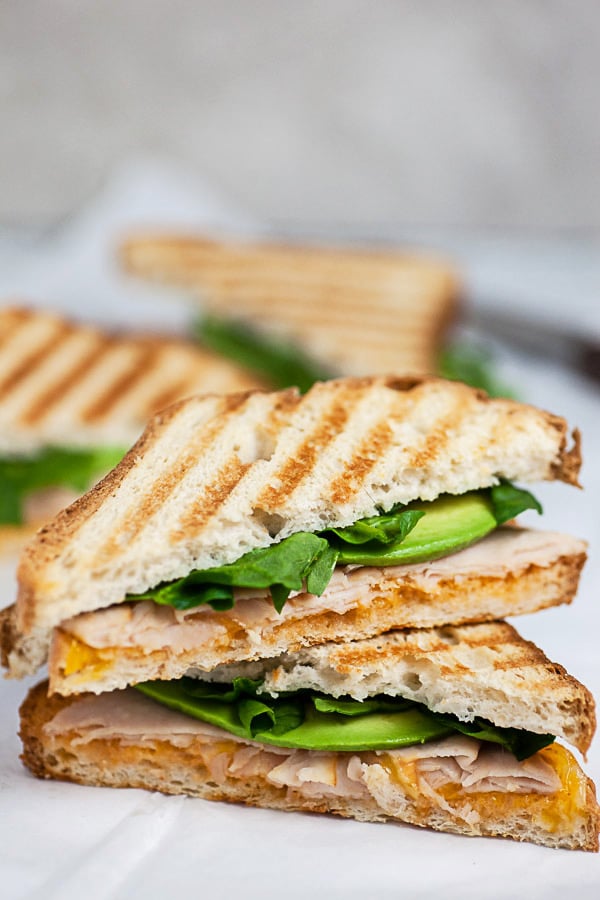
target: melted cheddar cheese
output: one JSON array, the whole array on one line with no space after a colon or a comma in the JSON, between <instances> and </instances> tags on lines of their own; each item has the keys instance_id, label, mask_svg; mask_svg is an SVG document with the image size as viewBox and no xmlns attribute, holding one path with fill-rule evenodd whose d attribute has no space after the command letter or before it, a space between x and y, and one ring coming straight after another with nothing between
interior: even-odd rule
<instances>
[{"instance_id":1,"label":"melted cheddar cheese","mask_svg":"<svg viewBox=\"0 0 600 900\"><path fill-rule=\"evenodd\" d=\"M483 820L492 821L502 819L525 812L534 821L552 833L564 829L580 815L586 804L587 781L570 752L560 745L554 744L537 752L557 774L561 784L560 790L550 794L491 791L484 792L466 791L459 783L450 783L438 788L436 792L456 813L457 820L462 818L465 804ZM436 808L435 800L421 792L418 772L414 761L405 761L389 756L382 756L379 760L392 779L415 804L422 816L430 815Z\"/></svg>"},{"instance_id":2,"label":"melted cheddar cheese","mask_svg":"<svg viewBox=\"0 0 600 900\"><path fill-rule=\"evenodd\" d=\"M90 647L76 638L71 636L67 637L61 633L59 643L68 642L65 650L63 645L63 659L61 670L65 676L72 676L84 670L88 678L99 678L111 665L114 657L114 653L111 648L102 650Z\"/></svg>"}]
</instances>

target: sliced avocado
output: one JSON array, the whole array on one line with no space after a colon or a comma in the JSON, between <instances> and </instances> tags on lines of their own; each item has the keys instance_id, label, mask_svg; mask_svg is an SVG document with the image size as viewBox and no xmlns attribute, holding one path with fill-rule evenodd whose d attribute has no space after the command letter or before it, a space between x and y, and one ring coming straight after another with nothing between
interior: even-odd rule
<instances>
[{"instance_id":1,"label":"sliced avocado","mask_svg":"<svg viewBox=\"0 0 600 900\"><path fill-rule=\"evenodd\" d=\"M440 720L416 708L397 712L379 712L363 716L353 717L332 713L315 715L307 708L307 716L301 725L281 735L270 732L256 734L255 739L261 742L283 747L328 751L382 750L423 743L440 738L452 733L453 729Z\"/></svg>"},{"instance_id":2,"label":"sliced avocado","mask_svg":"<svg viewBox=\"0 0 600 900\"><path fill-rule=\"evenodd\" d=\"M481 492L471 492L460 496L445 496L430 502L417 502L410 504L408 508L426 512L404 539L394 544L384 546L375 542L360 545L334 544L340 552L338 564L384 565L405 564L436 559L453 553L479 540L498 526L489 497Z\"/></svg>"},{"instance_id":3,"label":"sliced avocado","mask_svg":"<svg viewBox=\"0 0 600 900\"><path fill-rule=\"evenodd\" d=\"M378 750L423 743L446 736L455 730L451 725L424 709L412 708L394 712L376 712L358 716L317 712L309 701L304 704L304 715L299 714L300 724L294 723L282 733L266 724L264 729L251 727L242 721L239 704L188 695L180 680L169 682L154 681L139 684L135 687L147 696L166 706L220 728L239 737L277 746L312 750L343 751ZM262 706L259 699L247 701Z\"/></svg>"}]
</instances>

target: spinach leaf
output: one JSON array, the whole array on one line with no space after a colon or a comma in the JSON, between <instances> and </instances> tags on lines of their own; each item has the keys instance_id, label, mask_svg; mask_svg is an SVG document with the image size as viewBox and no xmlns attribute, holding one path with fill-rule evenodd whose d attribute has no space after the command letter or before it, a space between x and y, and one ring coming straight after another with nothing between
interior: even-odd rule
<instances>
[{"instance_id":1,"label":"spinach leaf","mask_svg":"<svg viewBox=\"0 0 600 900\"><path fill-rule=\"evenodd\" d=\"M329 529L323 534L332 533L345 543L354 544L363 544L374 541L385 545L402 541L425 514L423 510L409 509L405 505L397 504L388 512L358 520L355 524L342 528L335 528Z\"/></svg>"},{"instance_id":2,"label":"spinach leaf","mask_svg":"<svg viewBox=\"0 0 600 900\"><path fill-rule=\"evenodd\" d=\"M336 698L314 694L311 699L315 708L318 712L331 713L348 716L358 716L373 712L392 711L396 712L413 707L413 702L394 697L380 696L360 701L352 698Z\"/></svg>"},{"instance_id":3,"label":"spinach leaf","mask_svg":"<svg viewBox=\"0 0 600 900\"><path fill-rule=\"evenodd\" d=\"M307 575L306 582L306 587L308 592L319 597L326 589L332 576L339 557L339 552L328 545L319 556L311 567Z\"/></svg>"},{"instance_id":4,"label":"spinach leaf","mask_svg":"<svg viewBox=\"0 0 600 900\"><path fill-rule=\"evenodd\" d=\"M248 552L234 563L205 570L194 570L187 576L172 582L162 584L141 594L129 595L130 600L152 599L159 604L185 610L208 603L216 610L222 611L234 607L234 587L269 589L276 609L280 613L292 590L301 591L305 585L309 593L321 595L328 585L340 555L340 550L329 543L326 532L317 535L300 531L269 547ZM389 513L361 520L347 529L332 530L341 542L360 543L366 540L376 545L402 540L425 513L398 507ZM376 523L379 518L384 520L380 526ZM355 533L359 535L360 541L355 540Z\"/></svg>"},{"instance_id":5,"label":"spinach leaf","mask_svg":"<svg viewBox=\"0 0 600 900\"><path fill-rule=\"evenodd\" d=\"M461 722L454 716L434 713L421 704L406 699L382 695L363 701L345 697L337 699L311 691L302 691L274 697L260 691L261 682L238 678L230 685L214 685L189 678L166 682L154 681L135 686L144 694L162 704L197 719L208 722L240 737L278 746L302 749L351 751L385 749L427 742L456 732L468 735L482 741L499 744L522 760L554 741L553 736L536 734L512 728L499 728L479 718L470 723Z\"/></svg>"},{"instance_id":6,"label":"spinach leaf","mask_svg":"<svg viewBox=\"0 0 600 900\"><path fill-rule=\"evenodd\" d=\"M232 684L226 684L217 682L213 683L186 677L181 680L182 685L189 696L201 699L218 700L231 703L238 700L240 696L245 695L255 697L262 684L262 679L255 680L243 677L234 678Z\"/></svg>"},{"instance_id":7,"label":"spinach leaf","mask_svg":"<svg viewBox=\"0 0 600 900\"><path fill-rule=\"evenodd\" d=\"M24 502L29 495L41 489L60 486L71 488L80 493L89 488L99 476L105 474L119 462L127 451L123 448L107 447L85 449L50 446L29 457L11 457L0 459L0 524L23 524Z\"/></svg>"},{"instance_id":8,"label":"spinach leaf","mask_svg":"<svg viewBox=\"0 0 600 900\"><path fill-rule=\"evenodd\" d=\"M440 355L438 363L438 370L440 375L451 380L463 382L473 387L482 389L492 397L502 397L511 398L515 397L514 391L498 379L493 370L493 362L491 354L479 346L463 342L451 344L443 349Z\"/></svg>"},{"instance_id":9,"label":"spinach leaf","mask_svg":"<svg viewBox=\"0 0 600 900\"><path fill-rule=\"evenodd\" d=\"M188 609L207 602L216 609L229 609L233 604L233 587L262 589L269 588L277 611L281 612L292 590L301 591L306 581L315 590L323 591L328 583L338 555L330 550L327 540L311 533L299 532L270 547L250 551L233 563L205 570L194 570L186 577L161 585L142 594L128 596L130 600L153 599L156 603L170 605L178 609Z\"/></svg>"},{"instance_id":10,"label":"spinach leaf","mask_svg":"<svg viewBox=\"0 0 600 900\"><path fill-rule=\"evenodd\" d=\"M207 315L196 323L194 331L198 341L223 356L231 359L265 379L273 388L283 388L297 386L303 394L317 381L327 380L333 377L333 373L313 360L292 342L279 340L260 333L245 323L211 315Z\"/></svg>"},{"instance_id":11,"label":"spinach leaf","mask_svg":"<svg viewBox=\"0 0 600 900\"><path fill-rule=\"evenodd\" d=\"M543 509L538 500L528 491L516 487L507 480L501 480L499 484L490 488L490 497L495 518L499 525L514 518L525 510L533 509L542 515Z\"/></svg>"},{"instance_id":12,"label":"spinach leaf","mask_svg":"<svg viewBox=\"0 0 600 900\"><path fill-rule=\"evenodd\" d=\"M438 716L461 733L480 740L499 744L512 753L520 761L527 758L554 741L554 736L547 734L538 734L514 728L500 728L495 726L483 719L477 718L472 722L463 722L452 716L443 716Z\"/></svg>"}]
</instances>

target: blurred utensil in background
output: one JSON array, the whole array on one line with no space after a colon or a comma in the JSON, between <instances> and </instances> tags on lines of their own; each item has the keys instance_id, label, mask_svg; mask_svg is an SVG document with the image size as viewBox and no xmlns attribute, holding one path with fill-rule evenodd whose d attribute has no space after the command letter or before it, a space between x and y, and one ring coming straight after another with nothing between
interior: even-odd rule
<instances>
[{"instance_id":1,"label":"blurred utensil in background","mask_svg":"<svg viewBox=\"0 0 600 900\"><path fill-rule=\"evenodd\" d=\"M595 335L587 336L576 328L567 328L557 322L546 322L518 314L508 313L470 307L465 322L482 334L506 342L531 355L558 362L600 384L600 337Z\"/></svg>"}]
</instances>

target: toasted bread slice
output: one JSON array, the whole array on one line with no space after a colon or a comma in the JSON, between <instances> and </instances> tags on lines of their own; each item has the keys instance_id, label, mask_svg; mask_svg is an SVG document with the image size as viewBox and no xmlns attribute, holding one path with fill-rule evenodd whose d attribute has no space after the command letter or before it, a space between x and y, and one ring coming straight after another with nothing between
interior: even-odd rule
<instances>
[{"instance_id":1,"label":"toasted bread slice","mask_svg":"<svg viewBox=\"0 0 600 900\"><path fill-rule=\"evenodd\" d=\"M511 400L494 400L462 384L435 379L374 378L337 380L315 385L303 398L293 390L269 394L260 392L190 398L153 417L145 433L120 464L99 485L42 529L20 558L17 628L26 634L47 632L72 615L121 602L127 593L139 593L159 583L188 574L193 568L208 568L233 561L247 551L272 544L293 533L347 525L360 518L418 498L430 500L444 493L457 494L495 484L499 477L524 481L553 478L576 484L580 460L577 437L569 450L565 420Z\"/></svg>"},{"instance_id":2,"label":"toasted bread slice","mask_svg":"<svg viewBox=\"0 0 600 900\"><path fill-rule=\"evenodd\" d=\"M554 744L519 764L508 754L462 736L388 752L335 753L288 750L246 742L213 727L159 706L131 689L101 695L70 698L47 697L45 683L31 690L21 709L22 760L36 776L93 785L140 788L291 811L327 812L364 821L398 821L466 835L498 835L558 848L598 850L599 813L594 786L565 747ZM449 763L455 774L447 775Z\"/></svg>"},{"instance_id":3,"label":"toasted bread slice","mask_svg":"<svg viewBox=\"0 0 600 900\"><path fill-rule=\"evenodd\" d=\"M112 690L143 680L179 678L191 669L209 671L225 663L273 657L327 641L353 641L396 628L424 628L451 623L486 620L535 611L553 605L569 602L576 592L579 572L585 559L584 544L565 535L504 527L466 550L434 562L379 569L368 567L336 572L325 593L319 598L302 593L292 597L278 615L267 592L239 592L233 609L220 613L204 605L184 612L145 601L137 604L126 603L73 617L53 632L49 664L51 690L64 694ZM21 645L19 633L6 632L6 664L16 676L36 669L40 660L30 660L31 645Z\"/></svg>"},{"instance_id":4,"label":"toasted bread slice","mask_svg":"<svg viewBox=\"0 0 600 900\"><path fill-rule=\"evenodd\" d=\"M274 336L292 339L299 347L338 374L361 375L392 372L435 373L440 342L456 310L459 289L457 277L449 265L430 258L396 253L251 243L219 242L198 237L150 235L129 238L121 249L124 266L133 274L189 288L198 294L204 309L214 314L241 320Z\"/></svg>"},{"instance_id":5,"label":"toasted bread slice","mask_svg":"<svg viewBox=\"0 0 600 900\"><path fill-rule=\"evenodd\" d=\"M48 445L80 447L106 445L129 447L138 437L150 415L179 399L203 391L223 392L258 387L258 381L233 364L184 340L138 335L113 335L91 326L76 324L50 312L11 306L0 309L0 455L30 454Z\"/></svg>"}]
</instances>

